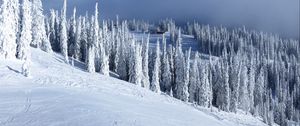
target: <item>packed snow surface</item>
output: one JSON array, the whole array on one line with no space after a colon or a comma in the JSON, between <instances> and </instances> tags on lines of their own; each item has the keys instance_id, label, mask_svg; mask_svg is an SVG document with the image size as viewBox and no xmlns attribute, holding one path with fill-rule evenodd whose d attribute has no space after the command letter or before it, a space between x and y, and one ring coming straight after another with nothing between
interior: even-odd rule
<instances>
[{"instance_id":1,"label":"packed snow surface","mask_svg":"<svg viewBox=\"0 0 300 126\"><path fill-rule=\"evenodd\" d=\"M157 94L150 91L126 82L110 77L106 77L96 73L89 73L85 71L82 63L75 61L69 65L65 63L62 57L58 54L49 54L36 49L32 49L31 77L27 78L20 73L22 62L18 60L0 60L0 126L213 126L256 125L264 125L259 118L255 118L249 115L220 112L216 109L206 109L182 102L164 94Z\"/></svg>"}]
</instances>

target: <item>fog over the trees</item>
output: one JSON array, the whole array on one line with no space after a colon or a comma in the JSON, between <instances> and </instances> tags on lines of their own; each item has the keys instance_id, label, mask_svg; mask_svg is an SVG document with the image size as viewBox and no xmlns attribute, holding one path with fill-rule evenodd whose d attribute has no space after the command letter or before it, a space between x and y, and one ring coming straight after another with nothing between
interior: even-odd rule
<instances>
[{"instance_id":1,"label":"fog over the trees","mask_svg":"<svg viewBox=\"0 0 300 126\"><path fill-rule=\"evenodd\" d=\"M276 33L284 37L288 37L299 38L299 7L300 5L299 0L225 0L227 1L221 0L100 0L69 0L68 4L70 8L77 6L79 14L84 14L86 10L90 10L90 14L93 12L95 1L99 1L101 3L100 12L102 13L99 18L114 18L117 14L122 18L131 19L133 18L154 21L165 18L173 18L177 23L189 21L192 22L195 20L202 23L214 25L221 25L229 27L232 26L239 26L244 25L249 28L269 32ZM62 6L63 0L43 0L46 12L51 8L61 8ZM69 9L68 13L69 17L72 13L72 9Z\"/></svg>"}]
</instances>

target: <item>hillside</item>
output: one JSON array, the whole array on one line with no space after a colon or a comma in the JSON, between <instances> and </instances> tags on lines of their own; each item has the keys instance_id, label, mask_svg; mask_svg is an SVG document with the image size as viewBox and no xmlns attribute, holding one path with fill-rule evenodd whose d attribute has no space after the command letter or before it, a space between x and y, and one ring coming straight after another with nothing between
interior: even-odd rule
<instances>
[{"instance_id":1,"label":"hillside","mask_svg":"<svg viewBox=\"0 0 300 126\"><path fill-rule=\"evenodd\" d=\"M84 2L79 2L86 7L75 6L69 0L62 0L54 4L61 5L61 9L44 7L42 0L1 0L0 5L0 126L42 126L46 125L69 126L77 125L82 126L182 126L193 126L206 125L210 126L261 125L278 125L282 126L299 125L300 116L300 44L297 38L285 36L275 30L265 30L259 22L252 22L250 26L236 18L228 17L236 20L231 26L229 22L222 25L213 21L199 21L198 18L206 18L201 16L185 14L185 22L180 21L170 11L166 11L169 16L165 17L163 13L147 14L137 10L142 6L136 3L130 7L135 18L131 18L121 13L112 19L102 18L109 13L103 11L107 7L111 7L100 1ZM175 9L184 13L189 10L182 10L184 6L192 7L184 2ZM133 12L141 13L154 19L149 20ZM161 12L162 9L151 8L153 12ZM205 11L194 11L198 13L209 13ZM251 27L256 24L259 28ZM288 27L288 25L283 25L279 27ZM244 11L238 11L241 15Z\"/></svg>"},{"instance_id":2,"label":"hillside","mask_svg":"<svg viewBox=\"0 0 300 126\"><path fill-rule=\"evenodd\" d=\"M17 60L0 60L0 126L18 126L22 125L31 126L42 126L46 125L59 126L69 125L76 126L96 126L94 125L103 126L197 126L201 125L218 126L249 125L264 125L260 120L246 115L221 112L217 112L215 108L211 110L195 107L192 105L180 101L163 94L157 94L150 91L126 82L110 77L105 77L97 73L93 74L86 72L81 68L85 67L79 62L74 62L74 67L63 62L63 58L58 54L51 54L45 53L37 49L32 49L32 74L30 78L25 78L20 72L22 63Z\"/></svg>"}]
</instances>

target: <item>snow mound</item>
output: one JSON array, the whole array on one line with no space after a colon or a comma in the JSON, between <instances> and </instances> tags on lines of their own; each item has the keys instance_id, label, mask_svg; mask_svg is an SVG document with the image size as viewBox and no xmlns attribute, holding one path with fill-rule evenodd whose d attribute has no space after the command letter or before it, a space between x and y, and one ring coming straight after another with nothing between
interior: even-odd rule
<instances>
[{"instance_id":1,"label":"snow mound","mask_svg":"<svg viewBox=\"0 0 300 126\"><path fill-rule=\"evenodd\" d=\"M248 115L219 112L214 108L212 110L194 106L180 101L163 94L157 94L129 83L110 77L106 77L96 73L89 73L84 70L85 65L77 61L73 61L74 66L66 64L60 54L49 54L36 49L32 49L32 56L31 77L27 78L20 74L22 62L18 60L0 60L0 125L3 126L67 126L201 126L223 126L246 125L265 125L261 120Z\"/></svg>"}]
</instances>

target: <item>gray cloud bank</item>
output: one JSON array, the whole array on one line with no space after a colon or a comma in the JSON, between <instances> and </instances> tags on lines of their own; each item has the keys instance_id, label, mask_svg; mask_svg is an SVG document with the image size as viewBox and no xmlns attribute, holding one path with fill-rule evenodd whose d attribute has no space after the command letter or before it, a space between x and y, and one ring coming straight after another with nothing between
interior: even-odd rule
<instances>
[{"instance_id":1,"label":"gray cloud bank","mask_svg":"<svg viewBox=\"0 0 300 126\"><path fill-rule=\"evenodd\" d=\"M207 24L229 26L240 26L244 25L249 28L269 32L276 33L284 37L288 37L299 38L299 8L300 4L298 0L68 0L69 10L70 15L73 7L76 6L80 14L85 14L85 11L93 12L95 3L97 1L99 2L100 12L101 18L108 19L108 18L113 19L118 14L120 18L131 19L135 18L138 19L142 19L151 21L155 21L166 18L172 18L179 22L192 22L195 20L201 23ZM43 0L46 10L53 8L57 9L62 6L63 0Z\"/></svg>"}]
</instances>

